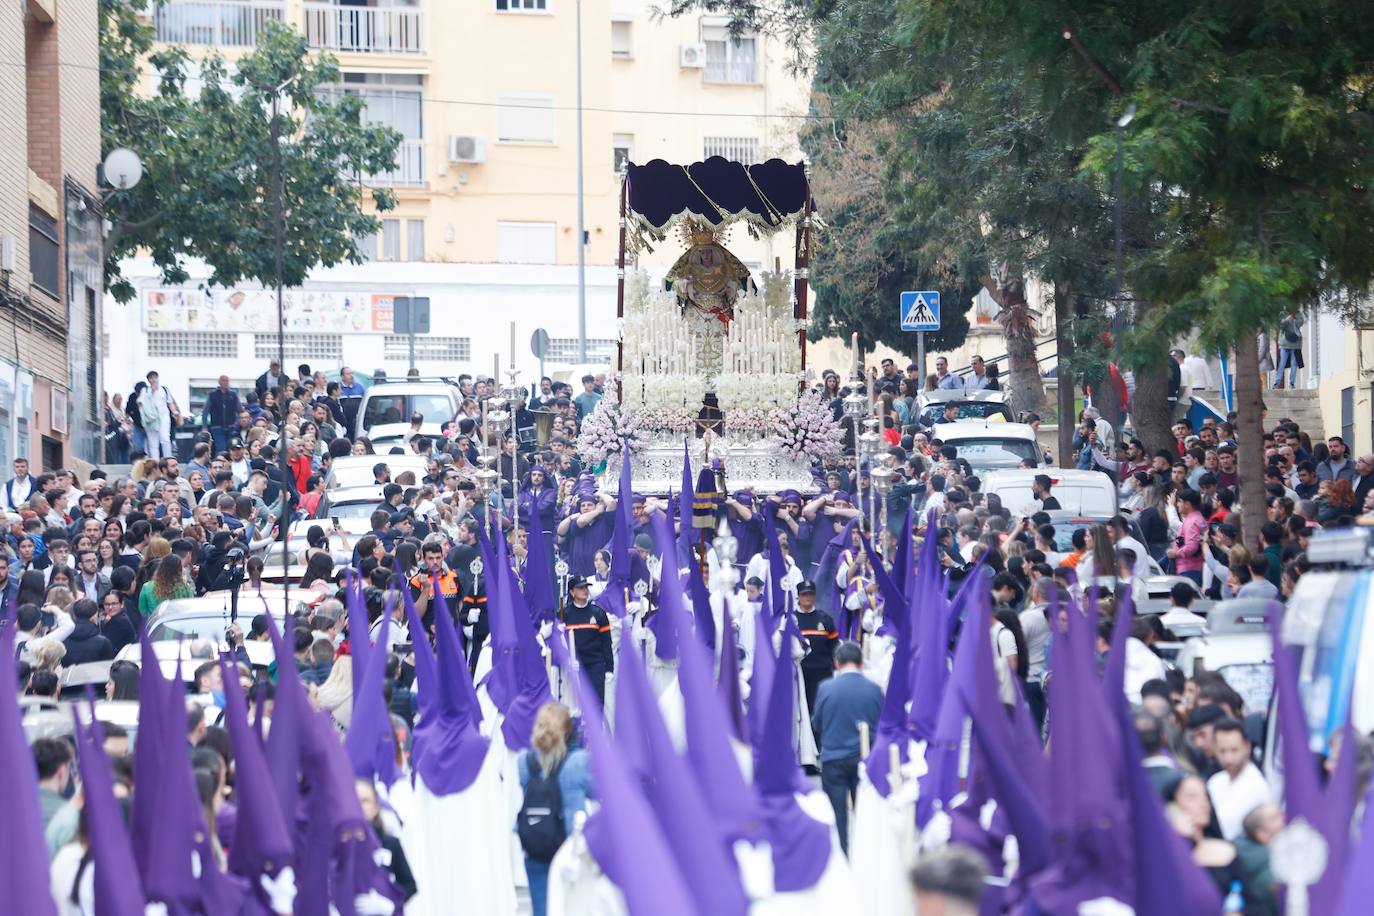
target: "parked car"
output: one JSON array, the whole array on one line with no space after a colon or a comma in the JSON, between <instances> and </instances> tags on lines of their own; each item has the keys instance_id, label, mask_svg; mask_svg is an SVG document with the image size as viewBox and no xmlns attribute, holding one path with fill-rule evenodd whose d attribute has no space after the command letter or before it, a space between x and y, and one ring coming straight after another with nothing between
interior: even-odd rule
<instances>
[{"instance_id":1,"label":"parked car","mask_svg":"<svg viewBox=\"0 0 1374 916\"><path fill-rule=\"evenodd\" d=\"M1051 478L1051 491L1064 511L1086 516L1111 518L1118 511L1118 489L1108 474L1096 470L1057 469L1021 469L993 471L981 476L981 493L999 495L1003 506L1017 518L1025 515L1034 498L1030 489L1034 478L1040 474L1045 474Z\"/></svg>"},{"instance_id":2,"label":"parked car","mask_svg":"<svg viewBox=\"0 0 1374 916\"><path fill-rule=\"evenodd\" d=\"M1268 615L1273 603L1267 599L1230 599L1218 602L1206 613L1205 632L1185 640L1174 662L1188 678L1204 670L1220 673L1241 696L1248 712L1267 710L1272 695L1274 680L1272 646L1269 632Z\"/></svg>"},{"instance_id":3,"label":"parked car","mask_svg":"<svg viewBox=\"0 0 1374 916\"><path fill-rule=\"evenodd\" d=\"M975 473L1018 468L1023 460L1030 459L1038 465L1043 461L1042 451L1030 426L1024 424L983 421L977 422L961 422L935 425L931 433L932 437L956 448L958 457L968 462Z\"/></svg>"},{"instance_id":4,"label":"parked car","mask_svg":"<svg viewBox=\"0 0 1374 916\"><path fill-rule=\"evenodd\" d=\"M992 422L1013 422L1014 418L1003 391L971 391L938 389L933 391L923 391L918 395L916 415L912 422L922 427L933 427L948 404L953 403L959 407L959 419Z\"/></svg>"},{"instance_id":5,"label":"parked car","mask_svg":"<svg viewBox=\"0 0 1374 916\"><path fill-rule=\"evenodd\" d=\"M352 455L336 458L331 461L325 480L326 490L373 486L377 483L373 470L377 464L386 464L393 480L403 472L410 471L415 474L417 482L427 474L427 462L422 456L414 454L395 455L387 454L371 455Z\"/></svg>"}]
</instances>

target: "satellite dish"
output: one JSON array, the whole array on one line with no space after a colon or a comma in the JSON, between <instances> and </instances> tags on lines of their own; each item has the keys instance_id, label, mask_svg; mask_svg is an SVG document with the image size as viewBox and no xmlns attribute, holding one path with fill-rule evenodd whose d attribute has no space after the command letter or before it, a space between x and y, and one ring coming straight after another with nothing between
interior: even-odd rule
<instances>
[{"instance_id":1,"label":"satellite dish","mask_svg":"<svg viewBox=\"0 0 1374 916\"><path fill-rule=\"evenodd\" d=\"M131 188L138 184L143 174L143 168L140 158L133 150L126 148L116 148L109 153L103 163L104 178L109 184L117 189L123 190Z\"/></svg>"}]
</instances>

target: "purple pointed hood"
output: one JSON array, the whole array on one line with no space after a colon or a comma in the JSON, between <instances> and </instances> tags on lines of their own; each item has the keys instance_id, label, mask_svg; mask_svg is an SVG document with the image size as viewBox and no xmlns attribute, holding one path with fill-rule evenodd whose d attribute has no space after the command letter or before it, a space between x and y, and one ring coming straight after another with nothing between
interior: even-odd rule
<instances>
[{"instance_id":1,"label":"purple pointed hood","mask_svg":"<svg viewBox=\"0 0 1374 916\"><path fill-rule=\"evenodd\" d=\"M1169 822L1160 797L1143 767L1143 751L1120 680L1112 684L1104 677L1103 689L1113 709L1122 741L1122 760L1131 813L1129 824L1134 849L1135 891L1134 910L1142 916L1169 916L1186 913L1215 913L1221 910L1221 896L1212 877L1194 862L1190 848ZM1121 636L1119 648L1124 649L1125 638ZM1114 647L1118 641L1114 630Z\"/></svg>"},{"instance_id":2,"label":"purple pointed hood","mask_svg":"<svg viewBox=\"0 0 1374 916\"><path fill-rule=\"evenodd\" d=\"M1374 898L1374 783L1372 783L1364 798L1364 812L1357 845L1351 851L1347 863L1346 873L1343 877L1335 916L1364 916L1368 909L1370 900Z\"/></svg>"},{"instance_id":3,"label":"purple pointed hood","mask_svg":"<svg viewBox=\"0 0 1374 916\"><path fill-rule=\"evenodd\" d=\"M759 836L760 826L754 806L754 797L740 770L731 739L742 740L742 723L731 724L731 712L739 716L737 663L728 665L722 658L721 677L733 677L735 705L722 707L719 694L711 682L711 662L706 648L692 640L684 640L679 656L679 684L683 697L688 762L700 785L700 796L724 836L729 839L753 839ZM726 627L725 650L733 651L733 627Z\"/></svg>"},{"instance_id":4,"label":"purple pointed hood","mask_svg":"<svg viewBox=\"0 0 1374 916\"><path fill-rule=\"evenodd\" d=\"M1039 778L1043 773L1043 758L1038 738L1033 732L1029 734L1029 744L1018 742L1014 725L1004 716L993 714L1002 706L990 640L981 640L974 647L975 674L972 684L960 681L954 689L965 691L964 701L967 708L980 710L980 714L970 717L973 739L979 747L982 767L994 796L1005 813L1012 831L1018 838L1021 860L1019 872L1023 878L1033 877L1046 867L1049 861L1049 836L1043 784Z\"/></svg>"},{"instance_id":5,"label":"purple pointed hood","mask_svg":"<svg viewBox=\"0 0 1374 916\"><path fill-rule=\"evenodd\" d=\"M300 730L306 717L312 712L304 685L294 664L278 665L278 676L274 698L272 724L265 743L265 755L274 793L286 823L293 829L299 816L301 760ZM292 654L288 647L294 645L294 615L287 615L284 635L277 627L274 616L267 614L268 632L277 658L290 658Z\"/></svg>"},{"instance_id":6,"label":"purple pointed hood","mask_svg":"<svg viewBox=\"0 0 1374 916\"><path fill-rule=\"evenodd\" d=\"M130 822L131 847L146 887L149 877L151 832L158 817L155 803L161 783L162 760L160 751L162 738L165 681L161 674L160 665L145 627L140 624L139 633L141 653L139 687L139 737L134 746L134 785Z\"/></svg>"},{"instance_id":7,"label":"purple pointed hood","mask_svg":"<svg viewBox=\"0 0 1374 916\"><path fill-rule=\"evenodd\" d=\"M754 748L754 785L764 826L764 832L772 848L775 889L783 892L804 890L815 885L824 871L831 853L830 827L810 817L798 805L795 795L811 788L802 774L793 744L795 668L790 659L785 638L781 658L773 658L774 669L766 695L753 695L751 705L767 701L767 717L763 725L762 739ZM755 655L772 655L770 640L756 646Z\"/></svg>"},{"instance_id":8,"label":"purple pointed hood","mask_svg":"<svg viewBox=\"0 0 1374 916\"><path fill-rule=\"evenodd\" d=\"M372 653L358 693L354 697L352 718L349 730L344 740L344 747L354 773L359 779L378 780L389 787L398 779L395 736L384 694L385 669L388 661L387 650L392 619L389 613L384 615L379 634L377 651Z\"/></svg>"},{"instance_id":9,"label":"purple pointed hood","mask_svg":"<svg viewBox=\"0 0 1374 916\"><path fill-rule=\"evenodd\" d=\"M362 581L353 569L349 568L346 573L345 595L347 614L348 638L352 669L352 694L355 706L359 697L363 695L365 675L371 654L370 630ZM389 604L387 612L392 610Z\"/></svg>"},{"instance_id":10,"label":"purple pointed hood","mask_svg":"<svg viewBox=\"0 0 1374 916\"><path fill-rule=\"evenodd\" d=\"M728 619L727 607L722 632L719 672L716 684L716 692L725 710L725 722L732 737L741 742L747 741L747 729L745 721L740 680L740 658L734 623ZM679 676L681 682L681 670Z\"/></svg>"},{"instance_id":11,"label":"purple pointed hood","mask_svg":"<svg viewBox=\"0 0 1374 916\"><path fill-rule=\"evenodd\" d=\"M15 646L15 606L12 602L5 610L5 618L0 630L0 773L0 810L5 811L6 827L0 834L0 883L4 888L7 906L17 913L30 913L47 916L56 912L49 882L49 860L40 805L34 758L25 738L18 706Z\"/></svg>"},{"instance_id":12,"label":"purple pointed hood","mask_svg":"<svg viewBox=\"0 0 1374 916\"><path fill-rule=\"evenodd\" d=\"M1076 907L1084 901L1104 897L1130 902L1135 896L1134 860L1130 840L1130 816L1123 778L1122 740L1097 676L1094 649L1097 628L1095 607L1081 610L1071 603L1067 616L1067 634L1052 623L1051 708L1051 765L1049 773L1052 864L1032 881L1032 892L1039 906L1052 912ZM1057 608L1051 607L1051 622L1058 622Z\"/></svg>"},{"instance_id":13,"label":"purple pointed hood","mask_svg":"<svg viewBox=\"0 0 1374 916\"><path fill-rule=\"evenodd\" d=\"M648 773L653 776L644 783L645 796L672 851L700 913L744 914L749 908L732 855L728 854L726 836L711 816L698 783L675 750L664 723L640 656L633 651L622 654L617 670L617 713L635 707L636 734L626 735L624 729L618 729L617 744L621 746L643 744L647 751Z\"/></svg>"},{"instance_id":14,"label":"purple pointed hood","mask_svg":"<svg viewBox=\"0 0 1374 916\"><path fill-rule=\"evenodd\" d=\"M113 793L113 779L108 758L103 749L103 734L95 718L93 694L88 697L92 723L89 729L82 726L76 705L72 709L74 734L81 777L90 854L96 866L93 878L95 896L102 916L144 916L147 902L134 860L120 807Z\"/></svg>"},{"instance_id":15,"label":"purple pointed hood","mask_svg":"<svg viewBox=\"0 0 1374 916\"><path fill-rule=\"evenodd\" d=\"M353 916L355 896L375 890L395 902L401 899L387 872L375 863L373 855L379 844L367 824L357 799L352 769L327 715L312 712L301 724L302 757L307 776L306 819L300 835L301 861L296 873L300 887L296 899L297 916Z\"/></svg>"},{"instance_id":16,"label":"purple pointed hood","mask_svg":"<svg viewBox=\"0 0 1374 916\"><path fill-rule=\"evenodd\" d=\"M971 598L971 612L965 618L960 632L950 676L940 703L935 732L926 752L929 771L921 780L921 789L917 805L918 824L924 826L939 806L947 806L950 800L959 790L960 776L959 768L965 721L974 712L966 703L966 697L972 694L977 674L977 656L980 646L990 640L990 622L989 591L980 588Z\"/></svg>"},{"instance_id":17,"label":"purple pointed hood","mask_svg":"<svg viewBox=\"0 0 1374 916\"><path fill-rule=\"evenodd\" d=\"M784 585L786 566L778 537L775 517L763 512L762 517L765 534L765 543L768 554L768 579L767 588L770 596L773 613L778 615L786 606L787 592Z\"/></svg>"},{"instance_id":18,"label":"purple pointed hood","mask_svg":"<svg viewBox=\"0 0 1374 916\"><path fill-rule=\"evenodd\" d=\"M558 607L557 591L552 577L553 563L547 542L540 525L530 525L527 535L527 560L524 584L524 596L534 618L540 621L552 620Z\"/></svg>"},{"instance_id":19,"label":"purple pointed hood","mask_svg":"<svg viewBox=\"0 0 1374 916\"><path fill-rule=\"evenodd\" d=\"M685 618L686 613L681 580L672 550L665 550L662 554L662 560L659 590L659 610L648 621L646 625L655 635L655 656L662 660L675 660L678 656L679 629L676 621ZM651 520L658 544L671 546L673 542L672 534L667 517L656 513Z\"/></svg>"},{"instance_id":20,"label":"purple pointed hood","mask_svg":"<svg viewBox=\"0 0 1374 916\"><path fill-rule=\"evenodd\" d=\"M653 778L645 725L642 721L642 709L631 692L631 685L626 678L618 674L613 683L616 703L615 743L627 771L642 782ZM629 664L632 658L638 658L639 649L631 636L631 626L628 618L616 624L621 629L616 662L616 671Z\"/></svg>"},{"instance_id":21,"label":"purple pointed hood","mask_svg":"<svg viewBox=\"0 0 1374 916\"><path fill-rule=\"evenodd\" d=\"M678 566L688 565L694 554L695 531L693 523L694 489L692 478L689 447L688 442L684 439L681 491L679 495L677 516L680 523L677 538Z\"/></svg>"},{"instance_id":22,"label":"purple pointed hood","mask_svg":"<svg viewBox=\"0 0 1374 916\"><path fill-rule=\"evenodd\" d=\"M479 528L479 546L483 567L487 572L487 607L490 632L491 670L485 681L488 694L497 709L504 713L515 693L516 689L512 650L514 646L514 635L512 594L506 584L511 577L504 573L509 569L504 538L498 538L495 545Z\"/></svg>"},{"instance_id":23,"label":"purple pointed hood","mask_svg":"<svg viewBox=\"0 0 1374 916\"><path fill-rule=\"evenodd\" d=\"M914 647L913 620L917 590L923 595L935 591L938 585L938 566L935 541L929 538L922 551L921 568L917 573L908 598L895 603L888 599L885 625L896 635L892 667L870 754L866 760L866 768L871 782L880 794L886 798L889 791L890 746L896 745L901 763L907 762L910 734L907 723L905 707L911 692L912 658ZM911 524L908 511L907 535L903 538L909 556ZM899 562L904 553L899 547L898 554Z\"/></svg>"},{"instance_id":24,"label":"purple pointed hood","mask_svg":"<svg viewBox=\"0 0 1374 916\"><path fill-rule=\"evenodd\" d=\"M247 720L247 703L235 666L222 656L219 663L224 684L225 700L224 714L233 747L237 811L237 822L232 845L227 853L230 872L249 878L255 885L260 875L274 875L291 862L293 847L290 830L275 795L263 749Z\"/></svg>"},{"instance_id":25,"label":"purple pointed hood","mask_svg":"<svg viewBox=\"0 0 1374 916\"><path fill-rule=\"evenodd\" d=\"M602 807L586 821L585 838L599 866L621 890L631 913L653 913L668 916L688 916L695 912L689 885L655 816L636 781L625 768L621 756L606 733L604 720L596 696L581 670L574 682L583 719L583 736L591 756L591 768Z\"/></svg>"},{"instance_id":26,"label":"purple pointed hood","mask_svg":"<svg viewBox=\"0 0 1374 916\"><path fill-rule=\"evenodd\" d=\"M416 669L421 701L421 715L414 731L413 763L415 771L435 795L447 795L464 790L474 781L488 752L489 742L479 732L481 713L453 622L448 614L440 613L434 615L437 636L435 652L430 650L422 623L407 589L401 589L417 657Z\"/></svg>"},{"instance_id":27,"label":"purple pointed hood","mask_svg":"<svg viewBox=\"0 0 1374 916\"><path fill-rule=\"evenodd\" d=\"M140 694L140 727L136 748L146 742L159 761L156 786L140 813L137 783L135 789L134 816L149 819L146 871L142 882L149 901L165 903L171 912L239 912L250 892L245 880L219 871L191 765L185 730L187 702L178 662L176 677L147 694ZM201 865L198 878L192 866L197 859ZM147 725L158 722L151 730Z\"/></svg>"},{"instance_id":28,"label":"purple pointed hood","mask_svg":"<svg viewBox=\"0 0 1374 916\"><path fill-rule=\"evenodd\" d=\"M772 635L775 628L770 622L771 615L769 611L770 600L765 590L763 604L755 618L755 648L750 679L750 696L746 716L749 743L756 748L762 744L768 712L767 698L770 694L777 661L772 649L773 645Z\"/></svg>"},{"instance_id":29,"label":"purple pointed hood","mask_svg":"<svg viewBox=\"0 0 1374 916\"><path fill-rule=\"evenodd\" d=\"M507 748L515 750L527 747L538 711L544 704L553 700L548 676L529 609L517 586L514 573L508 563L501 567L505 575L504 589L510 595L511 605L509 621L513 630L509 652L513 681L516 689L503 714L501 730ZM499 562L505 563L504 550Z\"/></svg>"}]
</instances>

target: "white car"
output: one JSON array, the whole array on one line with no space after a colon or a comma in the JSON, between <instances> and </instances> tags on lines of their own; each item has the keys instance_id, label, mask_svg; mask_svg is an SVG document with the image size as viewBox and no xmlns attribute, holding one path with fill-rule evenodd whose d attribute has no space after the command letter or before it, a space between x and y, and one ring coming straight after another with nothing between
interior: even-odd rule
<instances>
[{"instance_id":1,"label":"white car","mask_svg":"<svg viewBox=\"0 0 1374 916\"><path fill-rule=\"evenodd\" d=\"M1079 515L1098 517L1111 517L1118 512L1118 490L1108 475L1099 471L1049 468L1042 470L1033 469L997 470L981 476L981 493L998 495L1004 507L1016 518L1027 515L1026 509L1034 505L1031 485L1036 476L1044 474L1051 479L1051 494L1059 502L1061 510Z\"/></svg>"},{"instance_id":2,"label":"white car","mask_svg":"<svg viewBox=\"0 0 1374 916\"><path fill-rule=\"evenodd\" d=\"M956 448L958 458L965 460L977 475L988 471L1017 469L1023 460L1029 459L1038 466L1044 458L1032 427L1024 424L980 421L976 422L937 423L929 432L930 437Z\"/></svg>"},{"instance_id":3,"label":"white car","mask_svg":"<svg viewBox=\"0 0 1374 916\"><path fill-rule=\"evenodd\" d=\"M917 399L917 410L912 422L924 428L932 427L942 415L947 404L954 403L959 407L959 420L996 423L1012 422L1014 418L1004 392L982 390L969 392L964 390L939 389L920 393Z\"/></svg>"},{"instance_id":4,"label":"white car","mask_svg":"<svg viewBox=\"0 0 1374 916\"><path fill-rule=\"evenodd\" d=\"M386 464L393 482L402 472L411 471L418 483L428 472L426 459L416 454L395 455L377 454L371 455L343 456L332 460L325 479L326 490L346 489L377 486L373 468L378 464Z\"/></svg>"},{"instance_id":5,"label":"white car","mask_svg":"<svg viewBox=\"0 0 1374 916\"><path fill-rule=\"evenodd\" d=\"M1175 660L1176 666L1189 678L1202 671L1218 672L1241 695L1249 712L1268 710L1274 683L1272 643L1269 632L1268 615L1271 603L1268 599L1231 599L1218 602L1207 612L1205 633L1185 640Z\"/></svg>"}]
</instances>

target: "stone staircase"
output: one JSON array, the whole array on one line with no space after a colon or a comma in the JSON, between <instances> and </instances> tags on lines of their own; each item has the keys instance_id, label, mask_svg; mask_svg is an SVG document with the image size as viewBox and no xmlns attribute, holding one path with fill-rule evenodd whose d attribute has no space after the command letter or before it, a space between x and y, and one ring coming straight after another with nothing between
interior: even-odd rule
<instances>
[{"instance_id":1,"label":"stone staircase","mask_svg":"<svg viewBox=\"0 0 1374 916\"><path fill-rule=\"evenodd\" d=\"M1293 420L1302 431L1306 432L1315 440L1325 437L1328 432L1323 424L1319 401L1316 389L1266 389L1262 396L1267 409L1266 427L1271 428L1279 419L1288 418Z\"/></svg>"}]
</instances>

